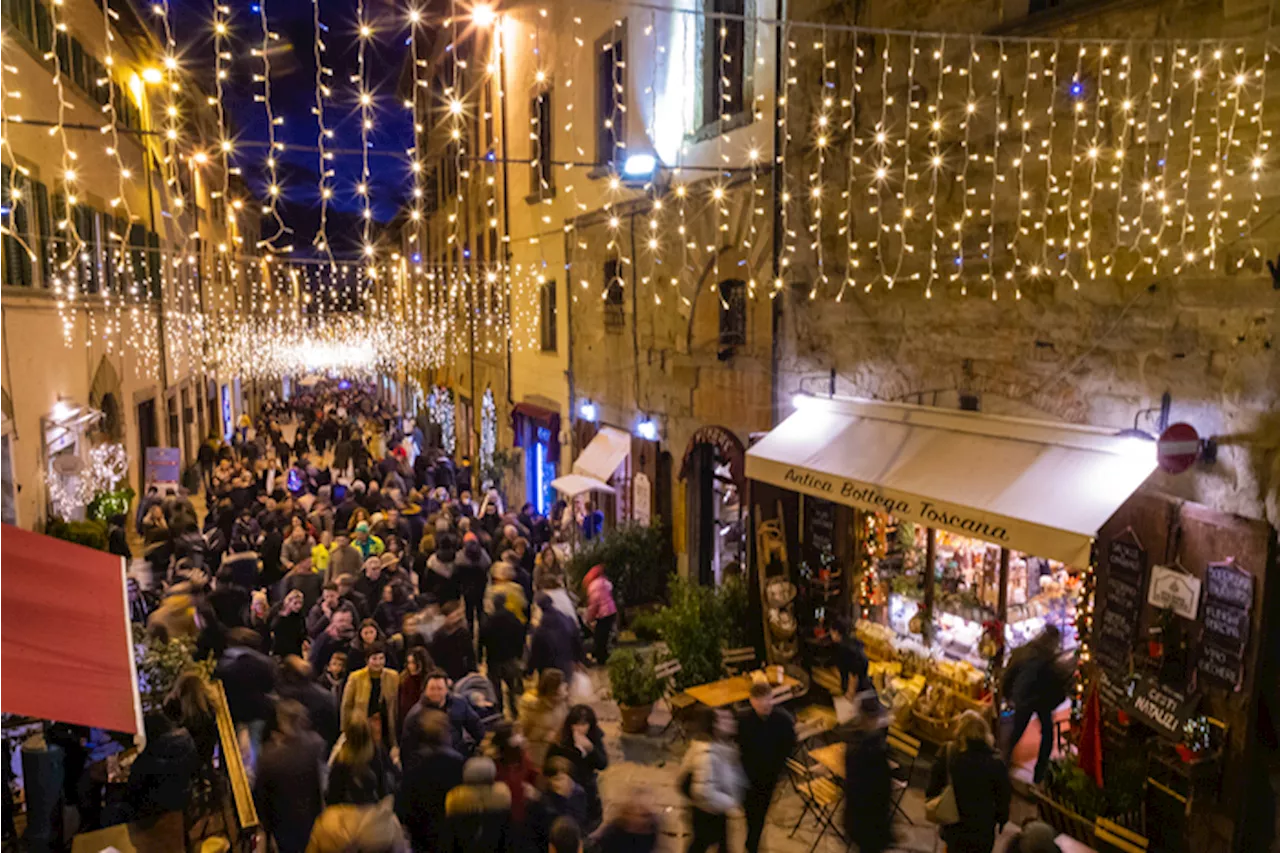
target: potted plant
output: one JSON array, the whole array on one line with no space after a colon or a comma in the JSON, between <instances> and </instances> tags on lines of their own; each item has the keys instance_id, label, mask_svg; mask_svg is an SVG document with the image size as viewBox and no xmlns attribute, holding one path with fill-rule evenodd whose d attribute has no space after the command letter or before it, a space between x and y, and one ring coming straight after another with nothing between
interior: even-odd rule
<instances>
[{"instance_id":1,"label":"potted plant","mask_svg":"<svg viewBox=\"0 0 1280 853\"><path fill-rule=\"evenodd\" d=\"M646 731L648 718L654 704L661 695L661 687L655 675L652 661L631 649L619 648L612 652L607 663L607 668L612 694L620 709L622 731L626 733L642 733Z\"/></svg>"}]
</instances>

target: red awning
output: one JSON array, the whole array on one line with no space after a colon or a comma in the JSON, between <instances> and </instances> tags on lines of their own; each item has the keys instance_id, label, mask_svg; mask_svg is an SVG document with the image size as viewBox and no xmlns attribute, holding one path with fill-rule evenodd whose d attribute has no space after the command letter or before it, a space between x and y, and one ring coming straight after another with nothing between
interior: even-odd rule
<instances>
[{"instance_id":1,"label":"red awning","mask_svg":"<svg viewBox=\"0 0 1280 853\"><path fill-rule=\"evenodd\" d=\"M121 557L3 524L0 553L0 708L3 712L136 734L142 732L142 715L134 662L124 563Z\"/></svg>"}]
</instances>

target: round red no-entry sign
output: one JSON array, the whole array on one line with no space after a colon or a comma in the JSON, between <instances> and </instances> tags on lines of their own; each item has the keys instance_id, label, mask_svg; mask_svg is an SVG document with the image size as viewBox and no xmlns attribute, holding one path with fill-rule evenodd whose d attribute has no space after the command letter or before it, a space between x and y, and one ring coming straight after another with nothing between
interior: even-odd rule
<instances>
[{"instance_id":1,"label":"round red no-entry sign","mask_svg":"<svg viewBox=\"0 0 1280 853\"><path fill-rule=\"evenodd\" d=\"M1159 467L1166 472L1175 474L1186 471L1198 458L1201 447L1201 441L1195 428L1186 423L1175 423L1167 428L1157 440L1157 459Z\"/></svg>"}]
</instances>

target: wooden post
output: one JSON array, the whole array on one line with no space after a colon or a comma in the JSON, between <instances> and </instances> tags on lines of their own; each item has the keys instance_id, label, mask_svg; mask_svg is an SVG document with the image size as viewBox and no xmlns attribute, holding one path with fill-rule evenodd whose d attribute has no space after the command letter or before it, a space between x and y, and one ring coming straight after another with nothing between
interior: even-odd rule
<instances>
[{"instance_id":1,"label":"wooden post","mask_svg":"<svg viewBox=\"0 0 1280 853\"><path fill-rule=\"evenodd\" d=\"M998 582L998 598L996 618L1000 628L1000 634L999 641L1002 647L1002 652L995 666L995 682L993 690L995 697L993 706L998 716L1001 698L999 689L1006 657L1003 648L1005 623L1007 618L1010 553L1008 549L1001 547Z\"/></svg>"},{"instance_id":2,"label":"wooden post","mask_svg":"<svg viewBox=\"0 0 1280 853\"><path fill-rule=\"evenodd\" d=\"M927 531L926 541L924 592L922 620L922 634L926 648L931 646L934 633L933 618L936 581L936 529L929 527Z\"/></svg>"}]
</instances>

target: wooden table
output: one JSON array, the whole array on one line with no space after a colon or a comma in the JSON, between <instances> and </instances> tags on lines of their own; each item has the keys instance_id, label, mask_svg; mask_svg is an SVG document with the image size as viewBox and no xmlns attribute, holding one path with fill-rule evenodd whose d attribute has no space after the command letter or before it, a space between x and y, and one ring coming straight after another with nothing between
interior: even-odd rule
<instances>
[{"instance_id":1,"label":"wooden table","mask_svg":"<svg viewBox=\"0 0 1280 853\"><path fill-rule=\"evenodd\" d=\"M723 707L746 701L749 697L753 674L749 673L689 688L685 692L703 705L715 708ZM800 682L796 679L784 674L783 684L777 684L776 679L768 681L774 689L799 687Z\"/></svg>"},{"instance_id":2,"label":"wooden table","mask_svg":"<svg viewBox=\"0 0 1280 853\"><path fill-rule=\"evenodd\" d=\"M843 779L845 775L845 765L846 743L838 742L817 749L809 750L808 755L811 759L830 771L835 777Z\"/></svg>"},{"instance_id":3,"label":"wooden table","mask_svg":"<svg viewBox=\"0 0 1280 853\"><path fill-rule=\"evenodd\" d=\"M126 824L118 824L90 832L77 834L72 840L72 853L99 853L104 850L114 849L123 853L170 853L184 849L184 825L182 812L174 811L153 818Z\"/></svg>"}]
</instances>

